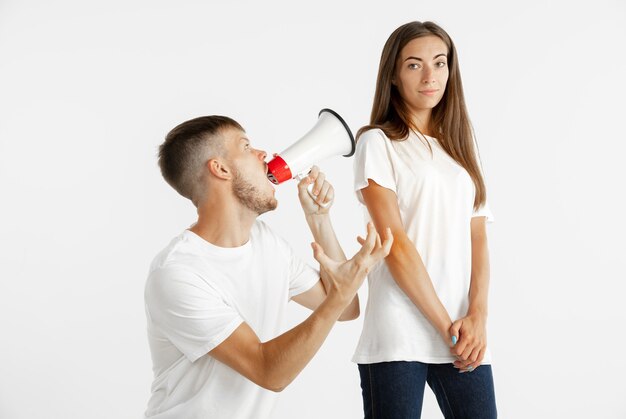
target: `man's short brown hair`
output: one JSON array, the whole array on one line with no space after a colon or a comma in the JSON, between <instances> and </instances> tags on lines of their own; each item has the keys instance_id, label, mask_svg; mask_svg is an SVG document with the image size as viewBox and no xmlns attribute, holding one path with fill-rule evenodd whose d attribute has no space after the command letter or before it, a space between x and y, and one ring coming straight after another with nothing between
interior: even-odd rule
<instances>
[{"instance_id":1,"label":"man's short brown hair","mask_svg":"<svg viewBox=\"0 0 626 419\"><path fill-rule=\"evenodd\" d=\"M204 192L204 177L206 173L205 165L208 160L223 154L223 138L219 135L225 128L234 128L244 131L240 124L229 117L216 115L195 118L182 123L171 130L167 135L164 142L159 148L158 163L164 178L178 193L192 201L197 207Z\"/></svg>"}]
</instances>

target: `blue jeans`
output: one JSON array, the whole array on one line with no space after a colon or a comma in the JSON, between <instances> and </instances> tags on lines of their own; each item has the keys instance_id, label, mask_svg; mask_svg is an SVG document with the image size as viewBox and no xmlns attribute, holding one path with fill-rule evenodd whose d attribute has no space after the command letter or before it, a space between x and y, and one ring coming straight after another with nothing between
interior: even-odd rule
<instances>
[{"instance_id":1,"label":"blue jeans","mask_svg":"<svg viewBox=\"0 0 626 419\"><path fill-rule=\"evenodd\" d=\"M441 410L445 418L491 419L497 417L492 371L490 365L482 365L470 373L461 373L451 364L427 364L419 362L396 361L371 364L359 364L365 419L420 419L422 407L425 383L433 390Z\"/></svg>"}]
</instances>

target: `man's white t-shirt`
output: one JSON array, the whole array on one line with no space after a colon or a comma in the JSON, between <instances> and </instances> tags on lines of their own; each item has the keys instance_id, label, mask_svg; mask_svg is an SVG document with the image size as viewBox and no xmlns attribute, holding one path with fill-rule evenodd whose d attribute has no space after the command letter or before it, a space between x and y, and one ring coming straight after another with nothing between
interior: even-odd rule
<instances>
[{"instance_id":1,"label":"man's white t-shirt","mask_svg":"<svg viewBox=\"0 0 626 419\"><path fill-rule=\"evenodd\" d=\"M354 185L359 201L364 204L360 190L368 186L368 179L396 193L402 222L409 239L413 242L423 261L437 294L453 321L466 315L469 302L468 296L471 276L471 217L486 216L489 222L493 218L487 204L477 211L473 210L475 187L467 171L449 156L435 138L419 136L412 132L405 141L392 141L379 129L372 129L362 135L357 144L354 163ZM447 345L431 324L396 283L384 261L374 267L367 277L369 294L361 337L353 357L353 362L366 364L390 361L417 361L427 363L450 363L454 360ZM487 350L483 363L490 363L490 355ZM365 217L369 220L369 213L365 206Z\"/></svg>"},{"instance_id":2,"label":"man's white t-shirt","mask_svg":"<svg viewBox=\"0 0 626 419\"><path fill-rule=\"evenodd\" d=\"M215 246L188 230L174 239L152 262L145 289L145 303L149 344L152 356L154 377L151 396L144 416L157 419L211 419L268 418L274 405L276 394L258 386L229 367L206 354L224 341L244 321L255 331L261 341L267 341L280 334L287 305L291 298L311 288L319 279L319 273L300 260L285 241L274 234L266 224L257 220L252 228L249 241L245 245L235 248L223 248Z\"/></svg>"}]
</instances>

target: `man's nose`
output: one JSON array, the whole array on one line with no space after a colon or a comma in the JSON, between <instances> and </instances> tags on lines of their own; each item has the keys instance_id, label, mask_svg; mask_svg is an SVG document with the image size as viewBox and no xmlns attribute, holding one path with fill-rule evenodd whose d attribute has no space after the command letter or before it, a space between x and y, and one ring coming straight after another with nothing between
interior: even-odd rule
<instances>
[{"instance_id":1,"label":"man's nose","mask_svg":"<svg viewBox=\"0 0 626 419\"><path fill-rule=\"evenodd\" d=\"M265 161L266 158L268 153L263 150L257 150L257 151L259 155L260 160Z\"/></svg>"}]
</instances>

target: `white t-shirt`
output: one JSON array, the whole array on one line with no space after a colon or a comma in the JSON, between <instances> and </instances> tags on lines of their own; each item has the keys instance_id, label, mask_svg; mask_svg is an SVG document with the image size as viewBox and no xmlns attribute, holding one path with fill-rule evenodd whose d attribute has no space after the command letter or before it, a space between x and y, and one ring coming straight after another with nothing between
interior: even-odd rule
<instances>
[{"instance_id":1,"label":"white t-shirt","mask_svg":"<svg viewBox=\"0 0 626 419\"><path fill-rule=\"evenodd\" d=\"M264 342L280 334L288 302L292 297L308 290L319 281L319 273L300 260L285 241L274 234L266 224L257 220L252 228L249 241L245 245L235 248L223 248L215 246L188 230L175 238L152 262L145 289L145 303L149 344L152 357L154 378L145 417L163 419L210 419L267 418L271 413L277 394L258 386L226 365L206 354L224 341L242 322L246 322Z\"/></svg>"},{"instance_id":2,"label":"white t-shirt","mask_svg":"<svg viewBox=\"0 0 626 419\"><path fill-rule=\"evenodd\" d=\"M492 222L491 212L486 204L477 211L473 210L475 187L468 173L446 153L434 137L423 138L412 132L405 141L392 141L378 128L364 133L358 141L354 160L355 188L359 202L364 203L360 190L368 186L368 179L396 193L402 221L409 239L415 244L439 298L453 320L466 316L471 275L471 217L484 216ZM369 294L361 337L353 358L353 362L365 364L392 361L418 361L426 363L449 363L453 361L449 348L431 324L396 283L384 260L373 268L368 277ZM483 362L491 363L488 350ZM370 219L368 211L364 206L366 221ZM431 144L432 153L425 141Z\"/></svg>"}]
</instances>

